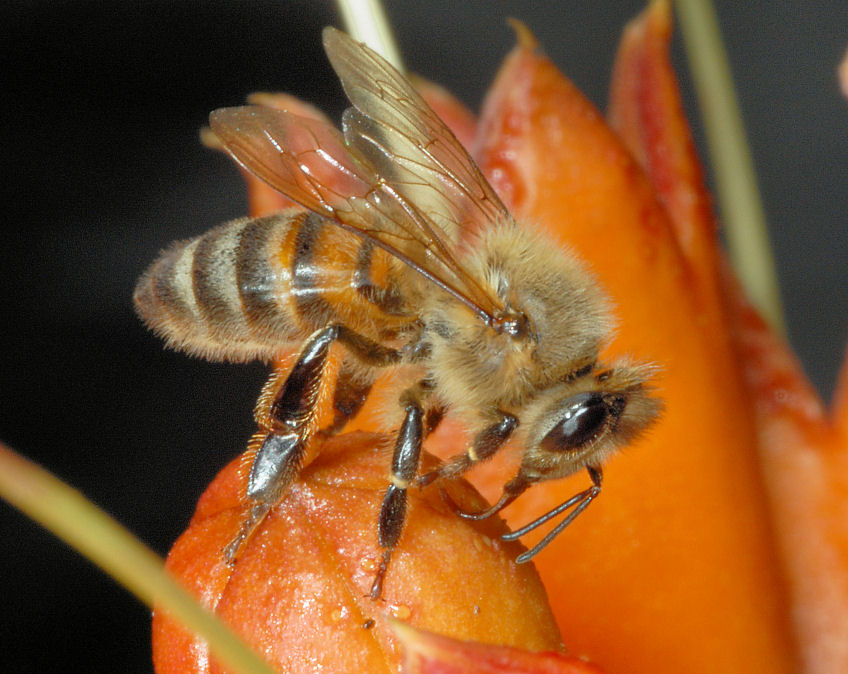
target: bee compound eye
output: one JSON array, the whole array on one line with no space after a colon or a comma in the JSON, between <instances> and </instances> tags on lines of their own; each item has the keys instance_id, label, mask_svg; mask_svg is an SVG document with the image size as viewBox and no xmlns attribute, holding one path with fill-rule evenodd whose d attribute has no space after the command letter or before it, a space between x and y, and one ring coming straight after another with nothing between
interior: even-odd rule
<instances>
[{"instance_id":1,"label":"bee compound eye","mask_svg":"<svg viewBox=\"0 0 848 674\"><path fill-rule=\"evenodd\" d=\"M610 409L601 395L597 393L581 393L566 400L562 417L544 437L539 445L546 451L559 452L574 450L579 448L596 438L605 426L610 415Z\"/></svg>"}]
</instances>

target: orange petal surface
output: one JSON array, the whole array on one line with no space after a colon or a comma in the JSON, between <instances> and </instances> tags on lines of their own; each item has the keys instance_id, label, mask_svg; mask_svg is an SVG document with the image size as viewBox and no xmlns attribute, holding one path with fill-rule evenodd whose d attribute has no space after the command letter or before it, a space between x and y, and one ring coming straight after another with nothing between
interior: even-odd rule
<instances>
[{"instance_id":1,"label":"orange petal surface","mask_svg":"<svg viewBox=\"0 0 848 674\"><path fill-rule=\"evenodd\" d=\"M611 126L646 173L669 217L677 242L693 275L692 283L702 302L715 304L713 311L722 312L723 302L719 271L720 252L716 242L716 229L710 196L705 189L703 173L684 113L675 75L668 57L672 26L670 4L664 0L654 0L646 11L625 28L616 59L611 87L608 117Z\"/></svg>"},{"instance_id":2,"label":"orange petal surface","mask_svg":"<svg viewBox=\"0 0 848 674\"><path fill-rule=\"evenodd\" d=\"M660 364L659 390L666 403L665 416L649 436L609 463L602 497L536 559L568 648L593 660L610 671L639 672L792 671L794 661L786 592L778 571L778 562L756 451L756 435L725 317L710 297L698 291L698 272L689 265L666 211L640 167L596 111L544 56L522 45L508 57L481 114L481 164L518 217L538 225L586 259L616 304L620 327L606 355L625 353ZM522 525L585 487L587 476L536 486L507 513L511 526ZM484 490L489 497L501 487L493 484Z\"/></svg>"},{"instance_id":3,"label":"orange petal surface","mask_svg":"<svg viewBox=\"0 0 848 674\"><path fill-rule=\"evenodd\" d=\"M471 148L476 136L477 122L475 115L455 97L448 91L442 87L421 77L413 76L411 79L416 89L424 99L447 125L464 147Z\"/></svg>"},{"instance_id":4,"label":"orange petal surface","mask_svg":"<svg viewBox=\"0 0 848 674\"><path fill-rule=\"evenodd\" d=\"M236 460L219 475L201 499L191 525L173 547L166 565L181 581L281 671L391 672L399 670L401 659L398 641L386 619L394 618L423 629L466 640L537 650L558 650L562 644L535 569L513 563L520 546L503 544L497 537L506 530L500 521L473 527L453 514L434 490L411 490L409 521L386 576L382 601L366 597L381 555L376 542L377 514L386 484L387 457L385 437L368 434L346 434L330 440L256 530L233 565L225 564L221 550L237 535L244 517L244 461ZM206 646L157 611L154 618L154 660L157 674L203 674L219 671ZM482 508L482 500L466 485L458 484L451 496L470 508Z\"/></svg>"},{"instance_id":5,"label":"orange petal surface","mask_svg":"<svg viewBox=\"0 0 848 674\"><path fill-rule=\"evenodd\" d=\"M835 405L832 425L819 399L784 340L775 336L745 299L728 272L721 271L709 201L682 108L668 55L671 21L669 3L658 0L626 30L618 56L611 98L610 120L647 173L669 213L688 263L702 277L703 292L718 292L720 301L730 307L731 329L754 410L762 465L771 501L772 516L790 586L793 618L804 672L840 672L848 670L848 531L846 523L846 462L848 440L839 433L839 401Z\"/></svg>"},{"instance_id":6,"label":"orange petal surface","mask_svg":"<svg viewBox=\"0 0 848 674\"><path fill-rule=\"evenodd\" d=\"M413 629L405 624L393 623L394 628L402 644L404 652L403 674L599 674L603 673L598 667L574 657L554 652L534 652L503 646L494 646L456 640L440 635Z\"/></svg>"},{"instance_id":7,"label":"orange petal surface","mask_svg":"<svg viewBox=\"0 0 848 674\"><path fill-rule=\"evenodd\" d=\"M844 398L837 398L832 420L828 418L816 393L805 377L798 362L783 340L774 335L762 319L733 284L729 291L736 299L734 310L735 333L743 359L746 378L756 404L755 411L764 471L770 491L774 521L790 583L793 613L804 673L822 674L848 671L848 439L845 434Z\"/></svg>"}]
</instances>

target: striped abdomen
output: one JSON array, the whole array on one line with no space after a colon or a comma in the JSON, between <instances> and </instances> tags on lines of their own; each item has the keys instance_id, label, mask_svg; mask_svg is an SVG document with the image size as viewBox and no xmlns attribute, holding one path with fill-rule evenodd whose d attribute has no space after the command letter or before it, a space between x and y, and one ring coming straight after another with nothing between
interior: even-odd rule
<instances>
[{"instance_id":1,"label":"striped abdomen","mask_svg":"<svg viewBox=\"0 0 848 674\"><path fill-rule=\"evenodd\" d=\"M140 278L134 296L136 309L145 322L171 346L213 360L233 360L268 359L328 323L341 322L374 339L380 339L384 332L408 323L411 318L403 315L402 301L392 280L397 263L382 251L315 214L291 211L263 218L237 220L218 227L197 238L172 244Z\"/></svg>"}]
</instances>

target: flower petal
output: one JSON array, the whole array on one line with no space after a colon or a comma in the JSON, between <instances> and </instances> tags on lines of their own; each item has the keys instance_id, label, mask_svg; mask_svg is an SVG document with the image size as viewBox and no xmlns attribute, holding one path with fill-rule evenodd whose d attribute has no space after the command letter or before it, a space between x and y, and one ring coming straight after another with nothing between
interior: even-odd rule
<instances>
[{"instance_id":1,"label":"flower petal","mask_svg":"<svg viewBox=\"0 0 848 674\"><path fill-rule=\"evenodd\" d=\"M418 76L410 77L416 89L424 99L447 125L464 147L471 148L476 135L477 121L474 114L447 90L436 84Z\"/></svg>"},{"instance_id":2,"label":"flower petal","mask_svg":"<svg viewBox=\"0 0 848 674\"><path fill-rule=\"evenodd\" d=\"M703 301L721 306L721 289L719 281L719 249L717 245L715 218L712 211L711 198L705 188L703 174L684 112L675 76L668 57L672 25L670 4L665 0L655 0L641 15L629 23L625 29L616 59L611 87L608 116L611 125L644 170L668 214L679 246L693 274Z\"/></svg>"},{"instance_id":3,"label":"flower petal","mask_svg":"<svg viewBox=\"0 0 848 674\"><path fill-rule=\"evenodd\" d=\"M495 646L456 640L440 635L419 630L395 621L392 625L402 645L404 652L403 674L602 674L599 668L575 657L553 652L535 652L503 646Z\"/></svg>"},{"instance_id":4,"label":"flower petal","mask_svg":"<svg viewBox=\"0 0 848 674\"><path fill-rule=\"evenodd\" d=\"M725 295L746 383L753 401L763 468L771 500L773 519L789 579L795 625L806 672L848 670L848 556L846 552L845 483L847 441L839 439L839 430L829 428L821 402L785 342L774 335L744 297L727 270L721 270L709 202L686 123L668 56L671 21L669 3L659 0L627 28L618 57L612 91L611 120L646 171L669 212L687 261L704 280L705 290ZM725 291L719 283L723 275L727 280Z\"/></svg>"},{"instance_id":5,"label":"flower petal","mask_svg":"<svg viewBox=\"0 0 848 674\"><path fill-rule=\"evenodd\" d=\"M845 399L835 406L833 424L829 423L822 404L785 342L773 333L735 285L728 281L728 294L733 300L735 334L743 359L745 376L754 399L763 469L770 491L774 523L788 576L803 671L810 674L848 671L848 438L845 433L845 417L838 412Z\"/></svg>"},{"instance_id":6,"label":"flower petal","mask_svg":"<svg viewBox=\"0 0 848 674\"><path fill-rule=\"evenodd\" d=\"M831 418L836 432L840 439L841 447L848 447L848 350L846 350L842 366L837 383L831 410Z\"/></svg>"},{"instance_id":7,"label":"flower petal","mask_svg":"<svg viewBox=\"0 0 848 674\"><path fill-rule=\"evenodd\" d=\"M791 671L792 661L787 599L781 579L758 465L750 410L723 314L697 290L696 272L688 265L667 216L642 171L592 107L545 57L521 46L508 57L481 114L481 162L501 194L524 220L541 224L556 240L573 247L586 259L616 303L621 326L608 354L630 351L636 358L654 360L664 369L659 384L668 412L654 432L608 465L604 492L595 504L536 559L568 647L615 671L642 672ZM585 487L586 476L534 487L507 515L511 525L523 524ZM491 483L484 492L490 497L499 485Z\"/></svg>"},{"instance_id":8,"label":"flower petal","mask_svg":"<svg viewBox=\"0 0 848 674\"><path fill-rule=\"evenodd\" d=\"M370 672L397 671L401 657L397 640L386 621L392 616L421 628L461 639L539 650L560 649L560 639L536 571L513 561L521 546L500 543L498 536L506 530L500 521L472 527L443 504L437 490L410 490L409 520L386 577L382 601L366 597L381 555L376 543L377 512L386 486L386 443L384 437L360 433L339 436L326 442L317 457L253 533L232 566L224 562L221 551L238 533L245 517L243 460L236 460L220 474L204 496L188 530L176 543L168 558L167 567L280 670L312 672L322 666L329 671ZM198 674L217 671L204 645L157 611L154 620L154 657L157 674ZM481 508L483 503L466 484L450 495L464 507Z\"/></svg>"}]
</instances>

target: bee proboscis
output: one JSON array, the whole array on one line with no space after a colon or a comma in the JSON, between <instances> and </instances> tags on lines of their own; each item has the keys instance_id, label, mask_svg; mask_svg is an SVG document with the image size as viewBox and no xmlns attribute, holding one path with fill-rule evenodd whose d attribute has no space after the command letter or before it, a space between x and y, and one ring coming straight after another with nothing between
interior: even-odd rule
<instances>
[{"instance_id":1,"label":"bee proboscis","mask_svg":"<svg viewBox=\"0 0 848 674\"><path fill-rule=\"evenodd\" d=\"M601 493L602 461L654 423L662 406L649 383L654 367L624 359L600 364L599 352L613 328L608 300L577 258L515 221L461 144L405 78L376 53L331 27L324 31L324 48L353 106L343 114L342 132L323 122L259 105L221 109L210 114L211 128L229 153L246 169L306 209L228 223L165 251L138 282L134 302L144 321L170 345L210 359L270 359L299 346L299 353L286 379L273 376L256 409L260 424L245 497L251 506L242 533L225 551L229 560L295 477L310 439L316 431L315 415L331 345L341 343L345 353L334 391L335 433L358 412L379 372L389 366L403 371L391 473L376 527L383 556L370 596L380 597L385 570L404 526L408 486L456 476L491 457L510 440L524 448L517 474L505 484L501 498L486 511L460 515L482 519L500 511L533 484L587 470L593 485L506 538L512 540L564 513L564 518L518 561L531 559ZM429 473L419 474L421 443L446 413L458 417L472 434L468 449Z\"/></svg>"}]
</instances>

